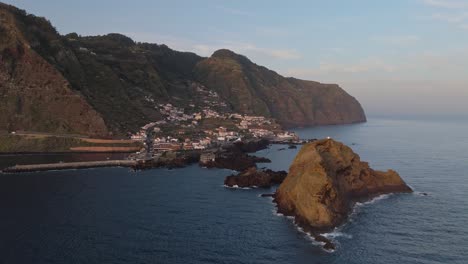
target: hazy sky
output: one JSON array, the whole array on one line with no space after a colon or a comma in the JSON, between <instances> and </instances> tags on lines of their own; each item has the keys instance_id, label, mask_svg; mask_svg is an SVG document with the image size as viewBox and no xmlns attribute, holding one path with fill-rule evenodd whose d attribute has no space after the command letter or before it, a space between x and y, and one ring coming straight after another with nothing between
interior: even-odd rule
<instances>
[{"instance_id":1,"label":"hazy sky","mask_svg":"<svg viewBox=\"0 0 468 264\"><path fill-rule=\"evenodd\" d=\"M263 65L284 75L324 82L338 83L362 103L368 115L468 115L468 0L396 0L288 1L249 1L195 0L191 1L119 0L7 0L6 2L17 6L34 14L47 17L61 33L77 32L83 36L116 32L125 34L137 41L163 43L177 50L192 51L207 57L218 48L228 48L245 55L258 64Z\"/></svg>"}]
</instances>

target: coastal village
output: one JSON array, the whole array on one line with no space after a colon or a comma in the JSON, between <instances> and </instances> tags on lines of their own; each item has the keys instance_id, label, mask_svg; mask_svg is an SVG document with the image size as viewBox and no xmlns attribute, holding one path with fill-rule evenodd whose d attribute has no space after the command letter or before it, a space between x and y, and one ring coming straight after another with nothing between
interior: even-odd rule
<instances>
[{"instance_id":1,"label":"coastal village","mask_svg":"<svg viewBox=\"0 0 468 264\"><path fill-rule=\"evenodd\" d=\"M129 138L133 140L141 141L146 144L146 149L151 151L155 154L167 151L200 150L216 149L220 147L241 141L250 141L254 140L267 139L272 142L283 143L298 144L303 143L295 133L282 130L280 126L273 119L260 116L253 116L237 114L222 114L210 109L203 109L203 111L192 114L186 114L183 108L174 107L170 104L160 105L162 111L166 116L165 120L158 121L147 124ZM212 124L225 124L225 126L214 126Z\"/></svg>"},{"instance_id":2,"label":"coastal village","mask_svg":"<svg viewBox=\"0 0 468 264\"><path fill-rule=\"evenodd\" d=\"M451 88L465 85L463 75L444 64L464 67L461 33L450 28L468 28L468 0L419 0L412 4L380 1L327 3L276 3L272 5L231 2L199 4L169 1L153 1L137 4L127 1L78 2L71 5L58 5L52 1L5 1L0 2L0 191L1 263L273 263L454 263L468 263L465 225L467 193L465 121L458 118L446 123L439 119L464 114L462 95ZM389 104L370 108L387 117L372 119L368 125L354 124L368 121L361 103L332 79L359 81L345 84L374 102ZM350 71L345 68L360 67L366 57L376 57L397 66L409 61L414 67L401 67L398 72L386 73L386 67L372 64L363 71ZM411 47L396 47L395 42L408 34L425 39ZM240 51L278 69L263 67L246 56L224 48L206 54L221 45ZM376 162L380 169L392 164L408 177L408 185L396 170L379 171L368 164ZM436 114L436 119L401 118L398 114ZM180 52L162 43L147 43L154 38L184 47ZM15 3L43 13L35 15L11 5ZM324 79L332 83L298 79L299 75ZM435 52L436 60L411 61ZM405 76L421 77L419 82L406 80ZM330 138L335 134L342 142L354 142L350 146ZM307 128L307 126L338 125L330 128ZM119 33L105 33L106 29L129 34L133 39ZM306 127L295 132L286 130L290 127ZM101 35L79 35L99 31ZM290 34L276 34L277 28ZM313 34L300 33L312 28ZM421 81L426 90L417 89ZM397 81L399 73L406 75Z\"/></svg>"},{"instance_id":3,"label":"coastal village","mask_svg":"<svg viewBox=\"0 0 468 264\"><path fill-rule=\"evenodd\" d=\"M134 159L156 159L166 152L172 152L197 151L202 152L201 161L214 159L214 153L221 148L237 142L246 142L266 139L273 143L292 144L299 144L303 143L295 133L283 130L275 119L262 116L245 115L226 111L226 104L219 99L217 92L205 90L203 86L195 86L197 94L205 95L201 104L190 104L185 107L177 107L170 103L155 103L153 99L147 98L148 102L153 103L164 119L146 124L137 132L130 135L130 139L143 142L146 148L130 157Z\"/></svg>"}]
</instances>

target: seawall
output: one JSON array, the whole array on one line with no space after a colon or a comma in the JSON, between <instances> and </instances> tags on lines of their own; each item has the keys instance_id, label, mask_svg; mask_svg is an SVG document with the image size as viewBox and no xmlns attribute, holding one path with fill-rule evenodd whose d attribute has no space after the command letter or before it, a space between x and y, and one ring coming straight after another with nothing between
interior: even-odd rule
<instances>
[{"instance_id":1,"label":"seawall","mask_svg":"<svg viewBox=\"0 0 468 264\"><path fill-rule=\"evenodd\" d=\"M138 162L134 160L107 160L105 161L99 161L77 162L58 163L44 164L20 165L16 165L5 169L1 172L6 173L13 173L30 172L45 171L54 170L77 169L91 168L102 167L132 167L136 166Z\"/></svg>"}]
</instances>

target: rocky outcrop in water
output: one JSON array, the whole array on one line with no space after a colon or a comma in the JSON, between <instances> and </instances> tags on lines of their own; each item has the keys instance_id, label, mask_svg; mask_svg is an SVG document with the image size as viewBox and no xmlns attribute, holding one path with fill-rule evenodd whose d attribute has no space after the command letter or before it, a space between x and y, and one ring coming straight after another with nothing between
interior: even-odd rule
<instances>
[{"instance_id":1,"label":"rocky outcrop in water","mask_svg":"<svg viewBox=\"0 0 468 264\"><path fill-rule=\"evenodd\" d=\"M246 142L237 142L233 144L226 146L220 151L219 150L216 154L215 160L204 163L202 166L209 168L221 168L234 170L239 171L244 171L252 167L256 167L256 163L268 163L272 161L267 158L254 156L246 154L254 152L267 148L269 144L268 140L263 139L261 140L254 140Z\"/></svg>"},{"instance_id":2,"label":"rocky outcrop in water","mask_svg":"<svg viewBox=\"0 0 468 264\"><path fill-rule=\"evenodd\" d=\"M276 172L268 169L266 170L258 170L254 167L252 167L236 175L227 176L224 182L225 185L230 187L234 187L234 186L243 188L248 187L258 187L263 188L270 187L275 184L279 184L283 182L283 181L287 175L287 172L283 171Z\"/></svg>"},{"instance_id":3,"label":"rocky outcrop in water","mask_svg":"<svg viewBox=\"0 0 468 264\"><path fill-rule=\"evenodd\" d=\"M343 223L351 212L355 202L367 200L379 195L398 192L405 193L412 191L395 171L391 170L385 172L372 170L367 163L361 161L359 156L350 148L339 142L330 139L326 139L304 145L290 167L288 175L276 192L275 199L278 206L278 212L290 216L295 216L295 222L306 231L316 235L321 232L326 232ZM333 248L327 243L329 249Z\"/></svg>"},{"instance_id":4,"label":"rocky outcrop in water","mask_svg":"<svg viewBox=\"0 0 468 264\"><path fill-rule=\"evenodd\" d=\"M211 168L218 168L234 170L239 171L243 171L249 169L247 168L256 167L256 163L269 163L272 161L267 158L250 155L243 153L227 152L217 155L215 161L211 161L203 164L204 167Z\"/></svg>"},{"instance_id":5,"label":"rocky outcrop in water","mask_svg":"<svg viewBox=\"0 0 468 264\"><path fill-rule=\"evenodd\" d=\"M234 152L253 153L258 151L261 150L268 148L270 141L266 139L259 139L261 140L257 140L243 141L237 142L227 147L227 150Z\"/></svg>"}]
</instances>

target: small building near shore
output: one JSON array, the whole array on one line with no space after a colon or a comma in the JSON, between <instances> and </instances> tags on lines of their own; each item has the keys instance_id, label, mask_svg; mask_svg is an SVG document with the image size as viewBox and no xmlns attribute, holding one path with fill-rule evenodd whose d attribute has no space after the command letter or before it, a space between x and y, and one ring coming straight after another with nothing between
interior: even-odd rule
<instances>
[{"instance_id":1,"label":"small building near shore","mask_svg":"<svg viewBox=\"0 0 468 264\"><path fill-rule=\"evenodd\" d=\"M206 152L208 153L202 153L200 156L200 163L202 164L206 164L210 162L214 162L216 157L214 153L210 152Z\"/></svg>"},{"instance_id":2,"label":"small building near shore","mask_svg":"<svg viewBox=\"0 0 468 264\"><path fill-rule=\"evenodd\" d=\"M176 143L158 143L154 144L154 150L159 151L176 151L181 149L181 145Z\"/></svg>"}]
</instances>

